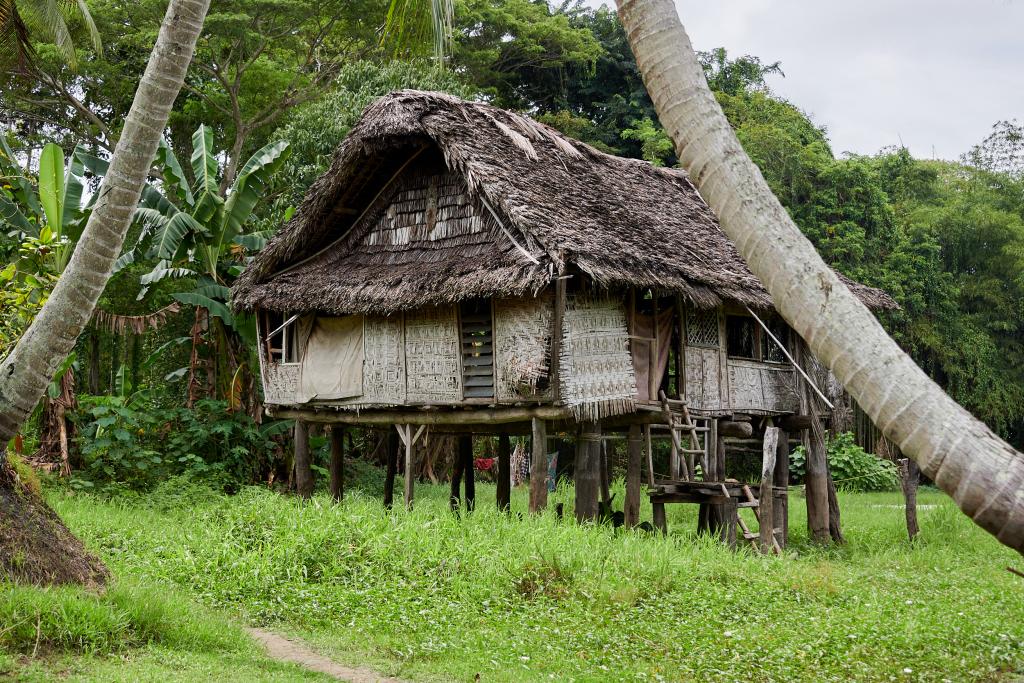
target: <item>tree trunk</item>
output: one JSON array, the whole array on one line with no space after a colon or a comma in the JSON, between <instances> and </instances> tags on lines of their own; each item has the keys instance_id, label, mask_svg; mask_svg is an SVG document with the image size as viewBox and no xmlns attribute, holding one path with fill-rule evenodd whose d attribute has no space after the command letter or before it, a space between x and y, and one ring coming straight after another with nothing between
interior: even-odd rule
<instances>
[{"instance_id":1,"label":"tree trunk","mask_svg":"<svg viewBox=\"0 0 1024 683\"><path fill-rule=\"evenodd\" d=\"M672 0L617 0L619 13L637 62L662 124L674 142L679 160L720 220L722 228L772 296L776 309L833 372L868 415L938 486L951 495L962 511L1003 543L1024 554L1024 457L944 393L886 333L877 320L825 263L769 189L760 172L745 153L708 86Z\"/></svg>"},{"instance_id":2,"label":"tree trunk","mask_svg":"<svg viewBox=\"0 0 1024 683\"><path fill-rule=\"evenodd\" d=\"M913 543L919 533L919 527L917 513L917 492L919 476L919 469L914 461L905 458L899 460L899 468L901 479L901 486L905 500L905 516L909 540Z\"/></svg>"},{"instance_id":3,"label":"tree trunk","mask_svg":"<svg viewBox=\"0 0 1024 683\"><path fill-rule=\"evenodd\" d=\"M171 0L106 175L99 186L97 202L71 259L45 305L10 354L0 364L0 446L13 437L43 395L59 364L68 356L86 323L90 320L120 251L171 109L183 83L210 0ZM0 449L0 496L4 496L0 557L23 557L34 567L27 573L5 564L0 569L9 576L43 583L58 582L102 583L108 573L97 560L87 561L88 571L68 571L67 563L71 557L89 557L80 543L36 494L31 493L14 476ZM36 549L48 543L58 551L36 554Z\"/></svg>"}]
</instances>

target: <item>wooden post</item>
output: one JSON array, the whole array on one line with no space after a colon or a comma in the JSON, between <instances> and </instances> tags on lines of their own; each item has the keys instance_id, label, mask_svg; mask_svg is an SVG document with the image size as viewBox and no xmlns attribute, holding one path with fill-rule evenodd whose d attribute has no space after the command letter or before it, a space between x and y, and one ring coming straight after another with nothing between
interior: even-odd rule
<instances>
[{"instance_id":1,"label":"wooden post","mask_svg":"<svg viewBox=\"0 0 1024 683\"><path fill-rule=\"evenodd\" d=\"M585 422L581 424L578 437L575 462L575 514L578 522L582 522L596 519L598 513L599 461L600 437L601 433L600 424L596 422Z\"/></svg>"},{"instance_id":2,"label":"wooden post","mask_svg":"<svg viewBox=\"0 0 1024 683\"><path fill-rule=\"evenodd\" d=\"M532 433L531 449L532 451L530 477L529 512L534 513L541 512L547 505L547 489L548 467L546 437L546 425L544 421L538 418L531 419Z\"/></svg>"},{"instance_id":3,"label":"wooden post","mask_svg":"<svg viewBox=\"0 0 1024 683\"><path fill-rule=\"evenodd\" d=\"M626 490L624 506L624 525L628 528L638 526L640 519L641 491L641 468L643 456L642 450L643 446L640 425L633 424L629 428L627 447L628 459L626 477Z\"/></svg>"},{"instance_id":4,"label":"wooden post","mask_svg":"<svg viewBox=\"0 0 1024 683\"><path fill-rule=\"evenodd\" d=\"M309 445L309 437L308 424L296 419L294 430L294 461L296 488L298 494L303 498L307 499L311 497L314 485Z\"/></svg>"},{"instance_id":5,"label":"wooden post","mask_svg":"<svg viewBox=\"0 0 1024 683\"><path fill-rule=\"evenodd\" d=\"M469 513L475 509L475 471L473 453L472 435L468 434L459 436L458 447L458 456L462 462L463 473L465 478L464 490L465 494L466 508Z\"/></svg>"},{"instance_id":6,"label":"wooden post","mask_svg":"<svg viewBox=\"0 0 1024 683\"><path fill-rule=\"evenodd\" d=\"M806 452L806 468L805 477L807 520L811 540L818 543L826 543L830 540L829 523L829 502L827 458L824 429L819 418L820 414L818 399L805 379L800 382L800 395L801 413L811 416L810 428L803 433L803 442ZM794 359L806 372L810 367L810 353L803 341L799 339L794 348Z\"/></svg>"},{"instance_id":7,"label":"wooden post","mask_svg":"<svg viewBox=\"0 0 1024 683\"><path fill-rule=\"evenodd\" d=\"M599 467L599 486L600 498L603 504L608 507L607 513L611 514L610 505L611 501L609 472L608 461L608 441L603 439L599 443L598 447Z\"/></svg>"},{"instance_id":8,"label":"wooden post","mask_svg":"<svg viewBox=\"0 0 1024 683\"><path fill-rule=\"evenodd\" d=\"M464 468L464 462L460 452L458 450L455 455L450 483L450 497L449 501L450 507L453 512L458 512L461 506L460 495L460 489Z\"/></svg>"},{"instance_id":9,"label":"wooden post","mask_svg":"<svg viewBox=\"0 0 1024 683\"><path fill-rule=\"evenodd\" d=\"M644 427L644 431L646 450L646 455L648 479L648 483L650 486L654 486L655 480L653 465L652 429L650 424L646 424Z\"/></svg>"},{"instance_id":10,"label":"wooden post","mask_svg":"<svg viewBox=\"0 0 1024 683\"><path fill-rule=\"evenodd\" d=\"M498 437L498 458L497 493L496 497L498 510L506 513L510 510L511 477L510 448L510 440L508 434L500 434Z\"/></svg>"},{"instance_id":11,"label":"wooden post","mask_svg":"<svg viewBox=\"0 0 1024 683\"><path fill-rule=\"evenodd\" d=\"M920 532L917 517L917 493L919 474L919 468L915 461L908 458L899 459L899 468L903 494L905 498L905 516L909 540L913 543Z\"/></svg>"},{"instance_id":12,"label":"wooden post","mask_svg":"<svg viewBox=\"0 0 1024 683\"><path fill-rule=\"evenodd\" d=\"M385 453L386 463L386 474L384 486L384 505L386 509L391 509L393 504L394 490L394 486L397 470L399 454L399 437L396 431L390 429L386 436L386 449Z\"/></svg>"},{"instance_id":13,"label":"wooden post","mask_svg":"<svg viewBox=\"0 0 1024 683\"><path fill-rule=\"evenodd\" d=\"M550 367L549 376L553 394L553 401L556 405L561 402L560 373L560 363L563 320L566 303L566 281L562 276L555 280L555 297L552 324L552 333L550 351Z\"/></svg>"},{"instance_id":14,"label":"wooden post","mask_svg":"<svg viewBox=\"0 0 1024 683\"><path fill-rule=\"evenodd\" d=\"M710 533L721 533L723 529L727 530L730 521L729 512L727 504L710 504L708 515L708 529ZM725 479L725 468L726 452L725 437L720 429L717 433L717 440L711 481L720 482ZM735 521L735 514L733 514L733 524Z\"/></svg>"},{"instance_id":15,"label":"wooden post","mask_svg":"<svg viewBox=\"0 0 1024 683\"><path fill-rule=\"evenodd\" d=\"M335 426L330 429L330 443L331 457L329 469L329 489L334 501L341 501L344 494L344 470L345 448L344 442L345 434L344 428Z\"/></svg>"},{"instance_id":16,"label":"wooden post","mask_svg":"<svg viewBox=\"0 0 1024 683\"><path fill-rule=\"evenodd\" d=\"M758 510L759 516L759 544L762 554L774 554L776 544L774 531L775 525L774 502L774 478L778 443L780 430L776 427L766 427L763 445L763 458Z\"/></svg>"},{"instance_id":17,"label":"wooden post","mask_svg":"<svg viewBox=\"0 0 1024 683\"><path fill-rule=\"evenodd\" d=\"M842 532L840 511L838 500L837 491L830 471L827 477L828 509L828 514L829 534L833 542L840 544L846 543Z\"/></svg>"},{"instance_id":18,"label":"wooden post","mask_svg":"<svg viewBox=\"0 0 1024 683\"><path fill-rule=\"evenodd\" d=\"M716 506L722 509L724 518L720 526L720 532L722 540L730 549L735 550L737 546L738 499L733 497L729 497L726 503Z\"/></svg>"},{"instance_id":19,"label":"wooden post","mask_svg":"<svg viewBox=\"0 0 1024 683\"><path fill-rule=\"evenodd\" d=\"M414 493L414 442L411 425L397 426L405 431L399 434L403 437L405 449L404 474L404 502L407 510L412 510Z\"/></svg>"},{"instance_id":20,"label":"wooden post","mask_svg":"<svg viewBox=\"0 0 1024 683\"><path fill-rule=\"evenodd\" d=\"M783 428L779 433L774 476L774 485L783 490L775 500L775 506L774 510L776 523L776 528L781 528L777 538L780 548L788 547L788 495L790 456L789 433Z\"/></svg>"},{"instance_id":21,"label":"wooden post","mask_svg":"<svg viewBox=\"0 0 1024 683\"><path fill-rule=\"evenodd\" d=\"M709 432L705 434L707 454L702 461L702 481L713 481L713 472L717 465L717 450L719 438L719 419L712 417L708 422ZM710 505L701 503L699 507L698 516L698 534L711 533Z\"/></svg>"},{"instance_id":22,"label":"wooden post","mask_svg":"<svg viewBox=\"0 0 1024 683\"><path fill-rule=\"evenodd\" d=\"M667 520L666 516L665 503L660 501L652 501L652 520L654 528L664 535L667 535Z\"/></svg>"}]
</instances>

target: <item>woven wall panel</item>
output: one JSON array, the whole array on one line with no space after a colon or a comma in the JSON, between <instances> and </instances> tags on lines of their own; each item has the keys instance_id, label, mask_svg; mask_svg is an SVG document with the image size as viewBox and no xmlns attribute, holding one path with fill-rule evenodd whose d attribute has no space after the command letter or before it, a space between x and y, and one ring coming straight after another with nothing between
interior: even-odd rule
<instances>
[{"instance_id":1,"label":"woven wall panel","mask_svg":"<svg viewBox=\"0 0 1024 683\"><path fill-rule=\"evenodd\" d=\"M545 386L549 372L553 297L549 293L536 298L497 299L494 304L496 393L499 400L506 401L543 398L551 395L551 390Z\"/></svg>"},{"instance_id":2,"label":"woven wall panel","mask_svg":"<svg viewBox=\"0 0 1024 683\"><path fill-rule=\"evenodd\" d=\"M356 400L360 403L399 405L406 401L406 387L402 316L396 315L391 317L369 316L365 318L364 337L363 396Z\"/></svg>"},{"instance_id":3,"label":"woven wall panel","mask_svg":"<svg viewBox=\"0 0 1024 683\"><path fill-rule=\"evenodd\" d=\"M290 405L296 402L299 389L299 383L301 366L297 364L280 364L269 362L262 362L262 368L264 395L266 404L283 405Z\"/></svg>"},{"instance_id":4,"label":"woven wall panel","mask_svg":"<svg viewBox=\"0 0 1024 683\"><path fill-rule=\"evenodd\" d=\"M459 353L459 331L454 307L439 307L406 313L405 322L405 346L407 381L407 399L411 402L432 402L449 403L460 402L462 395Z\"/></svg>"},{"instance_id":5,"label":"woven wall panel","mask_svg":"<svg viewBox=\"0 0 1024 683\"><path fill-rule=\"evenodd\" d=\"M579 420L593 421L605 417L635 411L636 380L628 345L628 334L624 307L620 301L582 297L570 297L567 302L563 326L563 339L560 374L562 398Z\"/></svg>"}]
</instances>

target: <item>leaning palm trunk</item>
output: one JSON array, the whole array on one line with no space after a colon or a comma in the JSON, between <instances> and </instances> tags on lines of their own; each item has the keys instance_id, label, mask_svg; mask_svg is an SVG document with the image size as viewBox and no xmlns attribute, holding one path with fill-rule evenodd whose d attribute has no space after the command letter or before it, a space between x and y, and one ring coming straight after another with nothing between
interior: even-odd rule
<instances>
[{"instance_id":1,"label":"leaning palm trunk","mask_svg":"<svg viewBox=\"0 0 1024 683\"><path fill-rule=\"evenodd\" d=\"M181 88L210 0L171 0L106 176L100 185L97 203L71 259L45 306L7 358L0 365L0 576L38 583L103 583L109 574L101 562L89 554L41 498L38 491L26 486L12 464L7 462L3 450L42 396L58 367L71 351L80 332L91 317L118 256L172 106Z\"/></svg>"},{"instance_id":2,"label":"leaning palm trunk","mask_svg":"<svg viewBox=\"0 0 1024 683\"><path fill-rule=\"evenodd\" d=\"M1024 553L1024 457L949 397L907 356L824 262L786 212L742 148L709 88L672 0L618 0L619 13L638 64L661 121L674 142L679 159L752 270L767 287L779 312L829 367L876 424L944 490L951 495L962 511L1008 546Z\"/></svg>"},{"instance_id":3,"label":"leaning palm trunk","mask_svg":"<svg viewBox=\"0 0 1024 683\"><path fill-rule=\"evenodd\" d=\"M165 16L154 50L138 88L109 168L99 188L99 198L71 259L49 299L26 333L0 366L0 443L5 443L12 437L42 396L57 367L71 351L82 329L91 317L120 251L172 106L180 91L210 0L172 0Z\"/></svg>"}]
</instances>

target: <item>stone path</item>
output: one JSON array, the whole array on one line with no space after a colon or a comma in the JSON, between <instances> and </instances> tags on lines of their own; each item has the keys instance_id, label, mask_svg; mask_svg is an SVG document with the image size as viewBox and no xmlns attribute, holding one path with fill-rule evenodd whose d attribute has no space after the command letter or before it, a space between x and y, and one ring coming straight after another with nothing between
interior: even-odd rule
<instances>
[{"instance_id":1,"label":"stone path","mask_svg":"<svg viewBox=\"0 0 1024 683\"><path fill-rule=\"evenodd\" d=\"M278 634L258 628L246 628L246 631L264 647L270 657L277 660L294 663L312 671L319 672L350 683L405 683L399 679L388 677L369 668L343 666L326 657L318 654L300 642L288 639Z\"/></svg>"}]
</instances>

